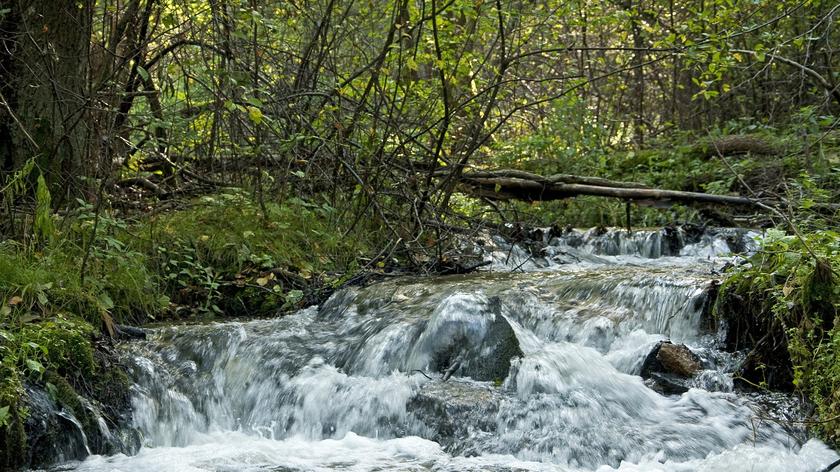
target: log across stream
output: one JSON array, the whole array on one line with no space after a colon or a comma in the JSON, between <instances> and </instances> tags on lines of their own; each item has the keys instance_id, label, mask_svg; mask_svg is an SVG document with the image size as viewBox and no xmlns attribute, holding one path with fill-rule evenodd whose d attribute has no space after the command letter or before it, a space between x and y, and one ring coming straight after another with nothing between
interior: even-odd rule
<instances>
[{"instance_id":1,"label":"log across stream","mask_svg":"<svg viewBox=\"0 0 840 472\"><path fill-rule=\"evenodd\" d=\"M468 194L493 200L546 201L564 199L580 196L595 196L620 199L642 205L669 205L675 203L698 203L739 206L756 209L765 208L763 204L755 199L739 196L710 194L706 193L651 188L643 184L631 182L623 182L594 177L560 174L545 176L517 170L496 170L494 171L472 171L460 175L461 190Z\"/></svg>"},{"instance_id":2,"label":"log across stream","mask_svg":"<svg viewBox=\"0 0 840 472\"><path fill-rule=\"evenodd\" d=\"M838 454L803 431L801 405L793 398L777 394L762 395L735 390L731 376L743 354L724 352L719 344L722 329L707 320L708 285L733 245L749 249L751 234L745 231L721 231L673 241L660 231L602 232L573 232L547 242L545 252L536 256L494 237L477 248L490 263L482 273L434 278L406 278L338 292L323 305L277 319L160 328L150 332L148 339L124 344L122 354L133 379L133 428L142 436L142 449L111 456L94 456L62 466L85 471L190 471L406 470L695 471L706 470L817 471L838 459ZM681 346L692 367L680 373L681 393L669 393L641 375L650 352L664 340Z\"/></svg>"}]
</instances>

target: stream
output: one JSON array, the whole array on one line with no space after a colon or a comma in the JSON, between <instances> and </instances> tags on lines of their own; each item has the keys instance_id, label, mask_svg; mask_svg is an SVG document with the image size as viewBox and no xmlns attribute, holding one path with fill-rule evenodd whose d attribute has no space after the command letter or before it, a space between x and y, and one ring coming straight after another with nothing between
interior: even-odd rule
<instances>
[{"instance_id":1,"label":"stream","mask_svg":"<svg viewBox=\"0 0 840 472\"><path fill-rule=\"evenodd\" d=\"M133 422L144 446L133 455L93 456L59 466L56 470L103 471L578 471L821 471L839 455L801 429L802 405L788 395L747 393L734 388L732 375L745 353L727 353L720 347L725 329L709 319L709 288L732 251L755 250L754 233L743 230L711 230L692 236L673 229L644 231L573 231L557 236L544 235L545 249L536 257L498 237L488 237L475 249L493 264L474 274L431 278L396 278L367 287L342 289L323 304L281 318L156 328L145 341L126 343L120 347L132 379ZM641 378L649 353L663 340L685 345L699 357L700 371L668 387L684 392L667 394L657 380Z\"/></svg>"}]
</instances>

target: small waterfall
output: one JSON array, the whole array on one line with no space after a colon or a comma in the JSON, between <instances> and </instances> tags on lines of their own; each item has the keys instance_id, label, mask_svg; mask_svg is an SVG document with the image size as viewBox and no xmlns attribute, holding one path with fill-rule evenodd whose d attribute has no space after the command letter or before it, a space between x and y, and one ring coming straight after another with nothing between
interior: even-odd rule
<instances>
[{"instance_id":1,"label":"small waterfall","mask_svg":"<svg viewBox=\"0 0 840 472\"><path fill-rule=\"evenodd\" d=\"M492 262L492 269L498 271L520 271L553 270L559 265L667 265L691 265L700 260L708 261L732 253L738 254L754 251L757 247L755 240L756 232L735 228L719 228L705 231L693 226L678 226L654 230L637 230L629 232L625 229L611 228L595 228L584 231L571 229L560 232L550 229L540 230L534 235L537 239L526 246L510 243L500 236L490 237L485 245L478 251L485 254L487 260Z\"/></svg>"},{"instance_id":2,"label":"small waterfall","mask_svg":"<svg viewBox=\"0 0 840 472\"><path fill-rule=\"evenodd\" d=\"M143 434L145 447L136 456L93 457L78 465L79 470L260 470L491 470L632 471L664 470L751 470L760 463L762 471L817 470L838 456L818 440L807 440L801 428L766 420L765 397L733 393L731 376L740 357L719 350L718 335L707 318L708 289L720 256L749 246L744 230L693 234L676 230L626 232L592 230L545 237L546 249L538 261L526 249L499 241L484 248L496 271L433 279L400 279L368 287L342 290L321 306L276 319L160 328L146 341L125 345L124 356L135 382L133 397L135 427ZM661 395L639 376L653 348L664 340L686 344L698 358L701 370L688 380L682 394ZM792 415L796 402L786 397Z\"/></svg>"}]
</instances>

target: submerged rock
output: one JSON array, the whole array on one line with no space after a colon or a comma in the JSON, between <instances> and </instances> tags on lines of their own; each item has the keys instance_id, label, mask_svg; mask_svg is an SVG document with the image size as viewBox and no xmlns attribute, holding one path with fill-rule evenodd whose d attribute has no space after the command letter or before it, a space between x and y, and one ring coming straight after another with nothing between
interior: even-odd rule
<instances>
[{"instance_id":1,"label":"submerged rock","mask_svg":"<svg viewBox=\"0 0 840 472\"><path fill-rule=\"evenodd\" d=\"M428 382L406 405L407 412L429 428L428 437L444 446L448 451L461 454L478 453L478 451L470 451L467 442L459 442L458 438L467 438L470 434L493 433L497 428L496 418L503 395L498 389L486 384L465 380L455 379L449 382Z\"/></svg>"},{"instance_id":2,"label":"submerged rock","mask_svg":"<svg viewBox=\"0 0 840 472\"><path fill-rule=\"evenodd\" d=\"M512 359L523 355L514 331L510 324L501 313L501 303L498 297L492 297L487 305L493 320L487 328L479 344L471 343L462 338L454 338L451 343L435 354L437 368L447 379L453 375L467 377L481 381L502 381L508 376Z\"/></svg>"}]
</instances>

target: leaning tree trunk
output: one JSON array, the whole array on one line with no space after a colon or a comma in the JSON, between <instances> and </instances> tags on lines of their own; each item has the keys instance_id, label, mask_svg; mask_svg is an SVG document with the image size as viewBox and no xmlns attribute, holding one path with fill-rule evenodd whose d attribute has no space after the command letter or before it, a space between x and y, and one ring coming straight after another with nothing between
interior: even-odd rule
<instances>
[{"instance_id":1,"label":"leaning tree trunk","mask_svg":"<svg viewBox=\"0 0 840 472\"><path fill-rule=\"evenodd\" d=\"M15 171L31 158L35 159L37 165L53 189L53 195L64 197L79 190L76 184L87 150L85 117L88 95L87 86L88 56L92 0L0 0L0 40L0 154L0 170L4 174Z\"/></svg>"}]
</instances>

